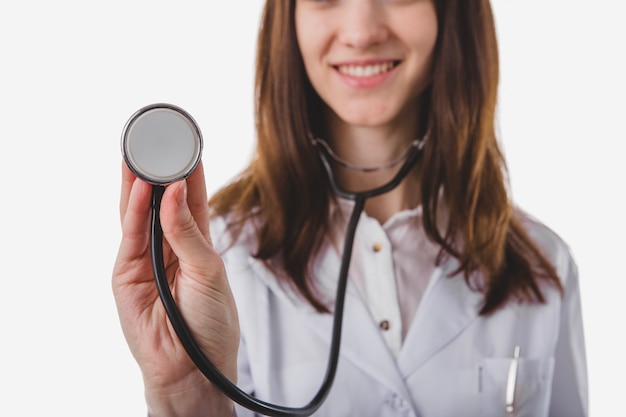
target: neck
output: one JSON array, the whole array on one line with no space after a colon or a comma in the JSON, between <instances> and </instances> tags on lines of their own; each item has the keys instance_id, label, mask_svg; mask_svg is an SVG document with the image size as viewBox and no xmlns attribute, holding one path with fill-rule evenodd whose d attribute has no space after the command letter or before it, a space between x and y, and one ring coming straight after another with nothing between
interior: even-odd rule
<instances>
[{"instance_id":1,"label":"neck","mask_svg":"<svg viewBox=\"0 0 626 417\"><path fill-rule=\"evenodd\" d=\"M401 211L417 207L421 202L421 185L420 181L421 175L421 168L418 164L397 187L390 191L379 196L368 199L365 205L365 212L371 217L377 219L382 225L395 214Z\"/></svg>"},{"instance_id":2,"label":"neck","mask_svg":"<svg viewBox=\"0 0 626 417\"><path fill-rule=\"evenodd\" d=\"M337 156L352 165L362 167L384 167L404 154L417 137L419 131L416 118L407 119L408 123L399 125L370 127L366 126L356 126L343 123L335 117L329 125L328 143ZM421 171L419 163L396 188L385 194L369 199L366 203L365 210L367 214L383 223L396 213L402 210L416 207L420 202L420 185ZM333 171L337 181L343 188L352 192L357 192L376 188L390 181L396 174L404 161L391 167L367 172L348 168L334 163Z\"/></svg>"}]
</instances>

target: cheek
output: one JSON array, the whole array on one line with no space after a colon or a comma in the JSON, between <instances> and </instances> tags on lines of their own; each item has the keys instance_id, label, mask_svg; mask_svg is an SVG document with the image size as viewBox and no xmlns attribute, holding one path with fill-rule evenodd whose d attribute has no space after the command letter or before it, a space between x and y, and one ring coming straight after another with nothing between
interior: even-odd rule
<instances>
[{"instance_id":1,"label":"cheek","mask_svg":"<svg viewBox=\"0 0 626 417\"><path fill-rule=\"evenodd\" d=\"M411 31L407 31L401 35L405 43L410 50L411 59L410 64L415 81L421 84L431 77L434 53L437 40L437 24L427 23L417 27Z\"/></svg>"},{"instance_id":2,"label":"cheek","mask_svg":"<svg viewBox=\"0 0 626 417\"><path fill-rule=\"evenodd\" d=\"M421 56L428 56L432 55L437 40L438 32L438 25L436 13L433 6L421 11L417 15L408 13L407 14L398 16L395 22L395 27L403 29L399 35L404 40L407 45Z\"/></svg>"},{"instance_id":3,"label":"cheek","mask_svg":"<svg viewBox=\"0 0 626 417\"><path fill-rule=\"evenodd\" d=\"M313 63L315 47L314 41L313 41L311 36L309 36L308 25L306 24L298 24L298 20L296 20L296 33L297 41L300 52L307 74L310 74L311 68L312 63Z\"/></svg>"},{"instance_id":4,"label":"cheek","mask_svg":"<svg viewBox=\"0 0 626 417\"><path fill-rule=\"evenodd\" d=\"M296 7L294 21L298 46L303 59L310 61L314 60L321 61L330 48L336 30L338 18L337 14L323 11L312 11L305 6L298 7L298 2L296 2Z\"/></svg>"},{"instance_id":5,"label":"cheek","mask_svg":"<svg viewBox=\"0 0 626 417\"><path fill-rule=\"evenodd\" d=\"M304 15L306 13L298 13L298 9L296 9L295 22L296 36L301 55L307 71L310 76L313 71L319 70L319 66L324 64L324 58L332 37L331 28L331 24L328 17L321 16L311 13Z\"/></svg>"}]
</instances>

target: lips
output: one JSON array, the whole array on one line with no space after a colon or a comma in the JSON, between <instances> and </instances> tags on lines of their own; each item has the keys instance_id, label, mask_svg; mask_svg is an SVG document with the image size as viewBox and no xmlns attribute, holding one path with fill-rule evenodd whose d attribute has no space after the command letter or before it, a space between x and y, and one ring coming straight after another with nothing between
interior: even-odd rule
<instances>
[{"instance_id":1,"label":"lips","mask_svg":"<svg viewBox=\"0 0 626 417\"><path fill-rule=\"evenodd\" d=\"M369 60L371 61L351 62L344 62L333 66L340 79L350 88L365 89L375 88L384 84L395 74L395 70L402 61L396 60Z\"/></svg>"},{"instance_id":2,"label":"lips","mask_svg":"<svg viewBox=\"0 0 626 417\"><path fill-rule=\"evenodd\" d=\"M387 61L362 64L352 63L335 65L336 70L343 75L356 78L365 78L374 77L389 72L399 64L399 61L393 61Z\"/></svg>"}]
</instances>

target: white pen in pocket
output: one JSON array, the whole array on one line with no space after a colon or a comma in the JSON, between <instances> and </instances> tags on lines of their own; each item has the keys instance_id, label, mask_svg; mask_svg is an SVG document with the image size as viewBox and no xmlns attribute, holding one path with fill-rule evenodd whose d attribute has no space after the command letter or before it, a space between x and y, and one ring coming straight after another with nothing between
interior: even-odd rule
<instances>
[{"instance_id":1,"label":"white pen in pocket","mask_svg":"<svg viewBox=\"0 0 626 417\"><path fill-rule=\"evenodd\" d=\"M521 349L520 346L515 346L513 357L510 366L508 375L506 388L505 407L508 416L512 416L515 411L515 399L517 380L517 376L519 365L519 361Z\"/></svg>"}]
</instances>

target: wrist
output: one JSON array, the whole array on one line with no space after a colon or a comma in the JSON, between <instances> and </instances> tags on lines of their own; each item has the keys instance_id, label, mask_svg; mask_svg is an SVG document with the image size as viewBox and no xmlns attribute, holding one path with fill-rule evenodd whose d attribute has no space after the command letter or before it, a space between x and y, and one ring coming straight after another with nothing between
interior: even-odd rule
<instances>
[{"instance_id":1,"label":"wrist","mask_svg":"<svg viewBox=\"0 0 626 417\"><path fill-rule=\"evenodd\" d=\"M191 380L178 385L158 388L152 388L146 387L145 394L149 417L230 417L234 416L234 405L231 399L226 396L201 374L201 380L197 381Z\"/></svg>"}]
</instances>

